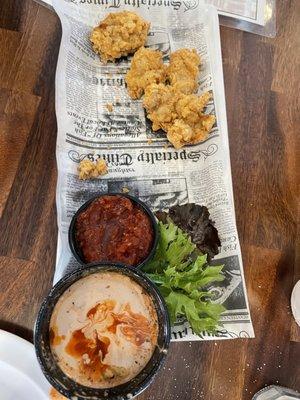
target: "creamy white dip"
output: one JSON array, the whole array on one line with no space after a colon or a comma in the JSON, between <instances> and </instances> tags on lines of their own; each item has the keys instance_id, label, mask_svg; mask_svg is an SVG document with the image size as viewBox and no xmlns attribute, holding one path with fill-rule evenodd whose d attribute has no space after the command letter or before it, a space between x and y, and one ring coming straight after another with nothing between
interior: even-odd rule
<instances>
[{"instance_id":1,"label":"creamy white dip","mask_svg":"<svg viewBox=\"0 0 300 400\"><path fill-rule=\"evenodd\" d=\"M157 343L158 325L156 312L151 298L138 283L126 276L115 272L100 272L84 277L76 282L61 296L54 309L50 323L50 342L52 351L59 366L65 374L75 381L83 385L95 388L107 388L122 384L134 378L146 365L150 359Z\"/></svg>"}]
</instances>

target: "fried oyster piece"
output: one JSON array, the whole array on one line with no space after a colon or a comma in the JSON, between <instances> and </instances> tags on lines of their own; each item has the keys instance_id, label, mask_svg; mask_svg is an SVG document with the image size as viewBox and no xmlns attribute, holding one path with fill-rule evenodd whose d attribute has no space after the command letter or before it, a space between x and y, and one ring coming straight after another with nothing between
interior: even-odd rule
<instances>
[{"instance_id":1,"label":"fried oyster piece","mask_svg":"<svg viewBox=\"0 0 300 400\"><path fill-rule=\"evenodd\" d=\"M91 160L87 159L80 161L78 168L79 179L84 180L95 178L99 177L99 176L107 174L108 172L106 161L102 159L97 160L96 162L92 162Z\"/></svg>"},{"instance_id":2,"label":"fried oyster piece","mask_svg":"<svg viewBox=\"0 0 300 400\"><path fill-rule=\"evenodd\" d=\"M203 109L205 108L212 97L211 92L206 92L200 96L193 94L182 96L175 105L175 109L178 116L174 123L167 132L168 140L173 144L175 148L179 148L187 144L195 144L206 140L216 120L215 115L208 115L203 113ZM187 128L183 129L178 129L178 121L184 122L192 131L192 137L187 137Z\"/></svg>"},{"instance_id":3,"label":"fried oyster piece","mask_svg":"<svg viewBox=\"0 0 300 400\"><path fill-rule=\"evenodd\" d=\"M207 115L202 112L211 98L211 94L207 92L200 96L194 94L186 95L171 86L166 86L162 84L152 84L146 88L143 104L147 112L147 116L153 123L152 129L155 131L162 129L167 133L167 138L177 150L187 144L195 144L204 141L208 136L216 120L214 115Z\"/></svg>"},{"instance_id":4,"label":"fried oyster piece","mask_svg":"<svg viewBox=\"0 0 300 400\"><path fill-rule=\"evenodd\" d=\"M199 121L193 126L186 123L180 119L175 120L171 127L167 131L167 138L173 145L177 150L188 144L196 144L206 140L215 122L215 115L206 115L204 114L199 117Z\"/></svg>"},{"instance_id":5,"label":"fried oyster piece","mask_svg":"<svg viewBox=\"0 0 300 400\"><path fill-rule=\"evenodd\" d=\"M131 66L125 77L127 88L129 94L132 99L139 99L143 94L147 86L154 83L164 83L166 79L166 67L163 63L162 55L163 55L160 51L147 48L141 47L134 55L131 62Z\"/></svg>"},{"instance_id":6,"label":"fried oyster piece","mask_svg":"<svg viewBox=\"0 0 300 400\"><path fill-rule=\"evenodd\" d=\"M170 57L170 61L169 65L167 69L167 78L170 84L176 89L180 91L185 94L190 94L196 92L198 85L197 81L199 70L200 58L195 49L191 49L183 48L171 53Z\"/></svg>"},{"instance_id":7,"label":"fried oyster piece","mask_svg":"<svg viewBox=\"0 0 300 400\"><path fill-rule=\"evenodd\" d=\"M62 395L57 391L53 388L51 388L49 395L50 396L50 400L67 400L67 398Z\"/></svg>"},{"instance_id":8,"label":"fried oyster piece","mask_svg":"<svg viewBox=\"0 0 300 400\"><path fill-rule=\"evenodd\" d=\"M162 128L165 132L171 126L177 115L175 108L175 104L178 100L178 96L182 94L176 91L172 86L167 86L163 84L153 84L148 86L145 90L145 95L143 99L143 105L147 112L147 117L153 122L152 127L153 131L156 131Z\"/></svg>"},{"instance_id":9,"label":"fried oyster piece","mask_svg":"<svg viewBox=\"0 0 300 400\"><path fill-rule=\"evenodd\" d=\"M100 55L100 58L102 62L113 61L123 56L133 53L145 44L150 26L150 23L147 22L134 12L122 11L123 12L110 13L104 20L100 22L98 26L94 28L90 36L94 51Z\"/></svg>"}]
</instances>

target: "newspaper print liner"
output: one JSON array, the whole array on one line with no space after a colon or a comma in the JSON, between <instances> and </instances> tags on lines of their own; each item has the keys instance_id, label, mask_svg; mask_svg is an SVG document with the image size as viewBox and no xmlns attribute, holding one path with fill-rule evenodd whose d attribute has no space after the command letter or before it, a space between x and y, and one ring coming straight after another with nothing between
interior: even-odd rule
<instances>
[{"instance_id":1,"label":"newspaper print liner","mask_svg":"<svg viewBox=\"0 0 300 400\"><path fill-rule=\"evenodd\" d=\"M222 244L221 252L215 259L215 263L224 263L225 281L219 285L214 286L215 300L224 304L228 310L222 315L222 325L214 335L204 332L201 337L194 335L186 321L178 321L173 329L172 340L210 340L254 337L248 304L239 242L236 227L232 188L222 67L217 9L196 0L192 1L147 0L142 3L138 0L71 0L54 0L54 7L61 20L63 31L56 76L56 111L58 126L57 151L58 176L57 191L58 237L57 258L54 282L79 266L72 257L68 245L68 230L70 221L74 213L83 203L96 194L121 191L125 186L131 195L138 197L154 210L166 210L172 205L193 202L207 206L219 232ZM178 150L168 146L164 134L153 134L140 101L131 101L125 88L124 75L130 66L130 57L105 65L101 64L98 57L92 50L88 39L90 31L106 14L124 9L133 10L152 23L146 45L163 51L165 62L169 57L170 52L183 47L196 48L202 60L199 82L199 93L210 90L214 96L207 108L206 113L215 113L217 122L209 138L203 143ZM109 173L99 180L80 181L77 176L78 163L83 159L97 160L100 156L107 161ZM113 112L108 112L106 103L113 103Z\"/></svg>"}]
</instances>

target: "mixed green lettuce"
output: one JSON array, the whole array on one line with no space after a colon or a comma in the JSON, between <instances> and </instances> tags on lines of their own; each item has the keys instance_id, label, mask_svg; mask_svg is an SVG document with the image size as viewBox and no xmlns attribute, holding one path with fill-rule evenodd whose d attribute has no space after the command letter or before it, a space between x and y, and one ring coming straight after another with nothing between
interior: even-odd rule
<instances>
[{"instance_id":1,"label":"mixed green lettuce","mask_svg":"<svg viewBox=\"0 0 300 400\"><path fill-rule=\"evenodd\" d=\"M190 236L193 243L197 246L198 250L204 254L207 254L208 260L212 259L219 252L219 248L221 245L217 230L213 222L210 217L210 214L207 207L192 203L188 203L183 205L177 205L173 206L166 212L160 211L156 212L156 216L161 222L166 223L170 220L177 226Z\"/></svg>"},{"instance_id":2,"label":"mixed green lettuce","mask_svg":"<svg viewBox=\"0 0 300 400\"><path fill-rule=\"evenodd\" d=\"M166 223L158 222L159 232L159 243L154 258L143 267L149 278L157 285L165 300L167 305L170 317L171 323L174 323L178 317L185 317L189 322L194 333L199 334L204 331L211 332L215 331L219 323L220 315L225 309L222 305L213 303L211 299L212 295L208 288L210 284L222 281L224 278L222 271L223 266L209 266L207 263L207 256L201 253L192 241L190 236L183 231L170 220Z\"/></svg>"}]
</instances>

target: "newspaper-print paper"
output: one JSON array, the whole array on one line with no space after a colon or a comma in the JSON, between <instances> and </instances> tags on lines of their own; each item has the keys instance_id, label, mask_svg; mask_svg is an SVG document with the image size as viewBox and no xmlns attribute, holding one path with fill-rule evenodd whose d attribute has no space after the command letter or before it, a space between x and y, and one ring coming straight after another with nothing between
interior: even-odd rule
<instances>
[{"instance_id":1,"label":"newspaper-print paper","mask_svg":"<svg viewBox=\"0 0 300 400\"><path fill-rule=\"evenodd\" d=\"M194 336L186 321L178 321L173 330L173 339L180 340L217 339L253 337L253 332L247 299L239 241L236 228L232 189L219 32L217 12L215 8L196 1L126 0L55 0L54 6L62 22L63 31L56 76L56 109L58 125L57 153L58 171L57 198L58 226L59 231L55 281L78 266L70 253L67 235L70 221L75 211L92 196L99 193L120 192L125 188L149 205L153 210L166 209L173 205L194 202L207 206L219 232L222 243L222 250L214 262L218 264L223 263L226 277L225 281L214 287L216 301L224 304L227 310L222 317L222 326L215 336L204 332L202 337ZM217 124L207 141L198 145L190 146L177 150L168 145L164 134L154 134L140 101L132 101L125 90L124 75L130 66L130 57L114 63L101 64L98 56L92 51L89 39L90 30L107 14L125 9L132 10L151 22L147 45L162 51L167 62L171 51L184 47L196 48L202 59L199 92L211 90L214 96L206 111L217 115ZM109 173L100 179L82 181L78 179L77 171L78 163L85 158L97 160L100 156L107 161ZM113 112L107 110L107 103L113 103Z\"/></svg>"},{"instance_id":2,"label":"newspaper-print paper","mask_svg":"<svg viewBox=\"0 0 300 400\"><path fill-rule=\"evenodd\" d=\"M245 21L251 22L260 25L265 25L265 20L264 16L265 12L266 0L205 0L206 3L214 5L218 10L218 14L222 15Z\"/></svg>"},{"instance_id":3,"label":"newspaper-print paper","mask_svg":"<svg viewBox=\"0 0 300 400\"><path fill-rule=\"evenodd\" d=\"M217 7L219 15L223 15L237 19L250 22L261 25L265 25L265 20L264 16L265 12L266 0L205 0L207 4L211 4ZM53 0L35 0L35 1L52 5Z\"/></svg>"}]
</instances>

